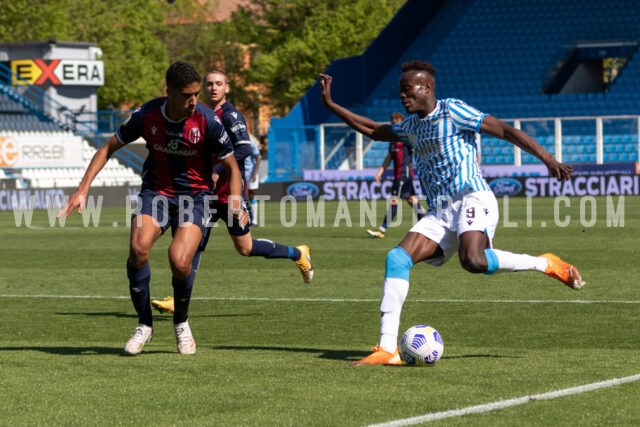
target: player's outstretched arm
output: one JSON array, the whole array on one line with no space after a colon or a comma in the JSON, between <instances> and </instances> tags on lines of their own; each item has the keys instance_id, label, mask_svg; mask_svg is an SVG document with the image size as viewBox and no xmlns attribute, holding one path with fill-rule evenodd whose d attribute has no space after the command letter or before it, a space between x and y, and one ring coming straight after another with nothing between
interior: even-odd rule
<instances>
[{"instance_id":1,"label":"player's outstretched arm","mask_svg":"<svg viewBox=\"0 0 640 427\"><path fill-rule=\"evenodd\" d=\"M378 184L381 180L381 178L385 171L389 165L392 159L392 157L391 153L388 153L383 161L382 165L380 167L377 172L375 176L375 180Z\"/></svg>"},{"instance_id":2,"label":"player's outstretched arm","mask_svg":"<svg viewBox=\"0 0 640 427\"><path fill-rule=\"evenodd\" d=\"M507 123L492 116L487 116L483 119L481 131L482 132L509 142L540 159L547 167L551 175L556 177L559 180L569 180L573 171L572 166L559 162L536 141L524 132L515 128Z\"/></svg>"},{"instance_id":3,"label":"player's outstretched arm","mask_svg":"<svg viewBox=\"0 0 640 427\"><path fill-rule=\"evenodd\" d=\"M361 115L356 114L333 101L331 95L331 87L332 77L325 74L320 74L321 98L323 105L335 114L348 125L353 129L374 140L391 142L400 139L392 132L390 124L381 124Z\"/></svg>"},{"instance_id":4,"label":"player's outstretched arm","mask_svg":"<svg viewBox=\"0 0 640 427\"><path fill-rule=\"evenodd\" d=\"M77 190L71 196L68 201L57 213L57 217L63 216L68 217L75 209L80 214L85 205L87 194L91 184L97 175L102 169L115 151L122 147L121 143L117 139L115 135L110 138L108 142L99 149L94 155L86 170Z\"/></svg>"}]
</instances>

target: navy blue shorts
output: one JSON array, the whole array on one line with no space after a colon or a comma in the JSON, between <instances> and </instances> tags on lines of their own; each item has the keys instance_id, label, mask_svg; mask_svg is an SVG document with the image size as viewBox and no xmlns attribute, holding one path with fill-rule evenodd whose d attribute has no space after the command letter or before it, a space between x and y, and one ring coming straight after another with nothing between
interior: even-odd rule
<instances>
[{"instance_id":1,"label":"navy blue shorts","mask_svg":"<svg viewBox=\"0 0 640 427\"><path fill-rule=\"evenodd\" d=\"M206 247L213 227L221 219L225 225L226 224L229 235L242 236L250 232L250 228L249 224L242 227L238 219L229 214L228 209L228 203L219 203L215 201L211 201L209 207L209 211L210 215L206 230L205 230L201 244L202 250ZM243 202L243 210L247 211L246 203Z\"/></svg>"},{"instance_id":2,"label":"navy blue shorts","mask_svg":"<svg viewBox=\"0 0 640 427\"><path fill-rule=\"evenodd\" d=\"M413 186L413 178L399 178L394 180L392 185L391 194L392 196L396 196L404 200L408 199L410 197L416 195Z\"/></svg>"},{"instance_id":3,"label":"navy blue shorts","mask_svg":"<svg viewBox=\"0 0 640 427\"><path fill-rule=\"evenodd\" d=\"M170 227L173 235L178 227L183 226L188 223L192 223L200 227L203 237L206 236L209 225L209 203L213 197L213 193L208 191L201 191L193 194L168 197L148 189L143 189L138 196L138 204L132 214L132 218L140 214L144 214L152 216L159 225L163 233ZM205 250L201 243L201 250Z\"/></svg>"},{"instance_id":4,"label":"navy blue shorts","mask_svg":"<svg viewBox=\"0 0 640 427\"><path fill-rule=\"evenodd\" d=\"M210 205L210 209L211 215L210 220L211 224L216 223L220 220L227 226L228 233L231 235L241 236L249 233L250 229L248 224L243 227L240 224L238 219L229 214L228 207L229 209L228 203L219 203L213 200ZM246 205L243 200L243 210L248 214Z\"/></svg>"}]
</instances>

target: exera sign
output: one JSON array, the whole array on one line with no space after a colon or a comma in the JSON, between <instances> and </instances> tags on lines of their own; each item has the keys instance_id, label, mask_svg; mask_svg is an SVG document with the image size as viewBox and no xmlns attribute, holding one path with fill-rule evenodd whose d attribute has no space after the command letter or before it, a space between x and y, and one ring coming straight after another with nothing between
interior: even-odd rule
<instances>
[{"instance_id":1,"label":"exera sign","mask_svg":"<svg viewBox=\"0 0 640 427\"><path fill-rule=\"evenodd\" d=\"M36 59L11 60L11 71L19 77L12 80L12 85L23 85L27 84L38 85L53 85L60 86L64 85L87 86L104 86L104 67L102 61L88 60L55 59L51 60Z\"/></svg>"}]
</instances>

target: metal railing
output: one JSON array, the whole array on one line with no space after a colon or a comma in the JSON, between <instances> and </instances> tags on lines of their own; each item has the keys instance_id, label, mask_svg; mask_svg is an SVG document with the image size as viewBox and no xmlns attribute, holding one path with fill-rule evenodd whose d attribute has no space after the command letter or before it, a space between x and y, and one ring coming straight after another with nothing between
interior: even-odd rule
<instances>
[{"instance_id":1,"label":"metal railing","mask_svg":"<svg viewBox=\"0 0 640 427\"><path fill-rule=\"evenodd\" d=\"M62 128L83 137L96 147L104 145L108 139L99 129L94 121L78 121L78 115L64 105L53 98L37 86L30 84L5 65L0 62L0 92L4 93L12 100L17 102L23 106L30 112L42 120L53 122ZM144 162L143 158L129 150L119 150L113 155L139 173Z\"/></svg>"},{"instance_id":2,"label":"metal railing","mask_svg":"<svg viewBox=\"0 0 640 427\"><path fill-rule=\"evenodd\" d=\"M619 116L590 116L505 119L507 123L521 129L538 141L559 160L571 163L589 163L598 164L622 161L637 161L640 157L640 114ZM349 135L353 130L343 123L330 123L316 126L269 128L269 181L295 181L303 178L305 170L323 170L345 168L347 161L335 162L335 153L346 148L354 158L348 162L348 169L359 170L373 167L366 156L372 141L357 132L354 138ZM504 154L502 163L516 166L540 162L535 158L507 142L483 135L478 140L483 155L491 153L494 148L499 146ZM575 148L577 144L588 148L588 160L580 160L578 153L570 152L569 147ZM625 156L615 156L620 137L626 137ZM348 140L351 147L345 147Z\"/></svg>"}]
</instances>

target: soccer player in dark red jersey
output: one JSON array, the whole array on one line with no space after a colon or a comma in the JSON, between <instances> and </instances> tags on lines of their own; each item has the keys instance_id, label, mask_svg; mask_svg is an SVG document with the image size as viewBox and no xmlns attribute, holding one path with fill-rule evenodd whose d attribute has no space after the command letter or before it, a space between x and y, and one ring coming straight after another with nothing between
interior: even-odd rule
<instances>
[{"instance_id":1,"label":"soccer player in dark red jersey","mask_svg":"<svg viewBox=\"0 0 640 427\"><path fill-rule=\"evenodd\" d=\"M193 286L201 252L206 244L204 237L208 228L209 202L213 197L212 156L216 155L229 178L229 191L231 195L230 216L243 218L244 213L241 208L242 177L233 152L233 144L218 117L206 106L198 101L201 88L201 77L192 66L183 62L176 62L169 67L166 73L167 96L154 99L144 104L127 119L105 145L98 150L92 159L77 190L58 213L67 217L75 210L82 212L91 183L116 150L140 138L145 140L149 153L143 167L142 184L137 206L132 215L129 256L127 262L127 274L132 302L138 315L138 327L123 349L126 354L138 354L153 336L153 324L149 286L151 275L148 259L153 244L170 226L173 237L168 252L176 304L173 319L178 351L182 354L194 354L197 348L188 323L188 310Z\"/></svg>"},{"instance_id":2,"label":"soccer player in dark red jersey","mask_svg":"<svg viewBox=\"0 0 640 427\"><path fill-rule=\"evenodd\" d=\"M203 89L210 106L221 120L235 147L235 157L244 177L244 159L251 154L250 138L244 117L226 98L230 89L226 75L221 71L215 70L206 74L203 81ZM301 273L305 283L309 283L313 276L313 268L310 262L310 249L305 245L294 247L284 245L264 239L252 239L249 227L238 228L235 224L227 229L239 254L246 256L260 256L266 258L288 258L295 261ZM220 173L216 180L215 193L218 197L214 204L217 211L214 215L214 222L219 218L225 218L227 211L226 207L228 192L227 184L228 178L219 166L214 167L214 173Z\"/></svg>"},{"instance_id":3,"label":"soccer player in dark red jersey","mask_svg":"<svg viewBox=\"0 0 640 427\"><path fill-rule=\"evenodd\" d=\"M393 160L394 177L391 191L390 206L378 230L366 230L371 237L384 238L389 222L393 222L396 217L400 198L406 200L416 213L418 221L424 216L425 212L419 201L413 186L413 182L414 174L412 162L412 153L410 148L402 142L389 142L389 151L382 164L375 176L375 180L379 183L383 174ZM391 124L400 123L404 120L404 115L398 111L391 114Z\"/></svg>"},{"instance_id":4,"label":"soccer player in dark red jersey","mask_svg":"<svg viewBox=\"0 0 640 427\"><path fill-rule=\"evenodd\" d=\"M228 175L220 165L216 165L214 169L215 191L217 198L212 203L212 222L216 222L221 218L227 225L227 229L237 251L240 255L249 257L258 256L270 259L277 258L288 258L294 261L300 272L305 283L311 282L314 270L310 260L310 248L306 245L301 245L296 247L288 246L266 239L252 239L249 225L241 224L238 219L228 218L228 205L229 185ZM222 122L234 146L234 155L243 175L244 160L251 154L251 143L244 116L225 98L230 89L225 73L219 70L207 72L203 80L203 90L210 106ZM153 300L152 305L160 311L172 313L174 309L174 300L171 296L161 300Z\"/></svg>"}]
</instances>

